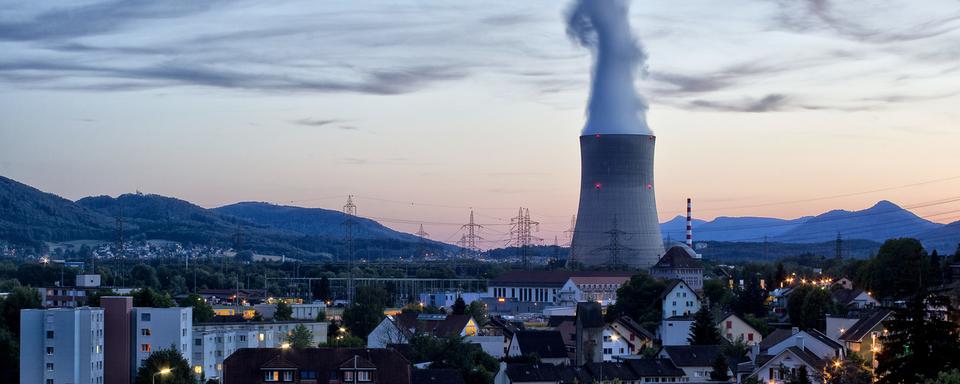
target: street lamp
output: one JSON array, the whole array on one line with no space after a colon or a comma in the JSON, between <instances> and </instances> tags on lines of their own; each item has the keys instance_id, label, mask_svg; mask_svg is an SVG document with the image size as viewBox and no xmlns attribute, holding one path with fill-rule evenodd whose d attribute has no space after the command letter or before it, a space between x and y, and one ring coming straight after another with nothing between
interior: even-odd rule
<instances>
[{"instance_id":1,"label":"street lamp","mask_svg":"<svg viewBox=\"0 0 960 384\"><path fill-rule=\"evenodd\" d=\"M155 381L157 376L160 375L160 376L168 374L172 372L172 368L164 368L159 371L153 374L151 382L154 384L157 382Z\"/></svg>"}]
</instances>

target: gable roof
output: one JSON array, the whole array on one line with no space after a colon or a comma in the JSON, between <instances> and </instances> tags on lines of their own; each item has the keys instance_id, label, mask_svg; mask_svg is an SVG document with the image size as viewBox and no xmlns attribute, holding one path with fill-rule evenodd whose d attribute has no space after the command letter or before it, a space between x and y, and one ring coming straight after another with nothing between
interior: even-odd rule
<instances>
[{"instance_id":1,"label":"gable roof","mask_svg":"<svg viewBox=\"0 0 960 384\"><path fill-rule=\"evenodd\" d=\"M795 334L794 334L792 329L788 329L778 328L771 333L760 342L760 349L763 351L767 350L795 336L796 334L803 333L814 340L834 349L844 349L843 345L833 340L821 332L815 329L810 329L799 331Z\"/></svg>"},{"instance_id":2,"label":"gable roof","mask_svg":"<svg viewBox=\"0 0 960 384\"><path fill-rule=\"evenodd\" d=\"M645 358L643 359L629 359L625 360L626 364L640 376L680 377L685 375L684 371L676 366L670 359L658 358Z\"/></svg>"},{"instance_id":3,"label":"gable roof","mask_svg":"<svg viewBox=\"0 0 960 384\"><path fill-rule=\"evenodd\" d=\"M888 318L893 312L889 310L879 310L866 317L859 320L855 323L839 337L840 340L854 342L860 342L869 332Z\"/></svg>"},{"instance_id":4,"label":"gable roof","mask_svg":"<svg viewBox=\"0 0 960 384\"><path fill-rule=\"evenodd\" d=\"M553 315L548 318L547 327L556 327L565 322L569 322L573 323L576 319L576 316L558 315Z\"/></svg>"},{"instance_id":5,"label":"gable roof","mask_svg":"<svg viewBox=\"0 0 960 384\"><path fill-rule=\"evenodd\" d=\"M696 291L689 286L690 285L679 279L672 279L658 297L658 300L662 300L666 298L669 294L671 292L678 286L682 284L688 288L693 293L695 297L699 300L700 298Z\"/></svg>"},{"instance_id":6,"label":"gable roof","mask_svg":"<svg viewBox=\"0 0 960 384\"><path fill-rule=\"evenodd\" d=\"M718 355L722 354L722 347L719 345L683 345L681 346L664 346L663 349L671 361L678 367L696 367L711 366Z\"/></svg>"},{"instance_id":7,"label":"gable roof","mask_svg":"<svg viewBox=\"0 0 960 384\"><path fill-rule=\"evenodd\" d=\"M792 346L785 349L775 356L766 355L758 356L754 372L762 371L770 362L785 354L790 354L798 358L806 365L812 368L812 372L820 371L827 363L808 349L801 349L796 346Z\"/></svg>"},{"instance_id":8,"label":"gable roof","mask_svg":"<svg viewBox=\"0 0 960 384\"><path fill-rule=\"evenodd\" d=\"M865 293L865 291L858 289L845 289L838 286L831 290L831 294L836 302L842 305L847 306L851 304L858 296Z\"/></svg>"},{"instance_id":9,"label":"gable roof","mask_svg":"<svg viewBox=\"0 0 960 384\"><path fill-rule=\"evenodd\" d=\"M650 332L637 323L631 318L628 316L622 316L614 322L618 323L632 332L639 335L644 338L650 340L654 340L655 336Z\"/></svg>"},{"instance_id":10,"label":"gable roof","mask_svg":"<svg viewBox=\"0 0 960 384\"><path fill-rule=\"evenodd\" d=\"M696 255L694 251L685 245L674 245L667 250L666 252L652 268L653 269L672 269L681 268L690 269L703 268L702 263L696 259Z\"/></svg>"},{"instance_id":11,"label":"gable roof","mask_svg":"<svg viewBox=\"0 0 960 384\"><path fill-rule=\"evenodd\" d=\"M415 333L420 332L442 337L456 335L460 334L472 318L468 315L427 315L409 312L399 314L394 317L396 323L403 331Z\"/></svg>"},{"instance_id":12,"label":"gable roof","mask_svg":"<svg viewBox=\"0 0 960 384\"><path fill-rule=\"evenodd\" d=\"M412 371L412 384L464 384L463 376L460 371L453 369L416 369Z\"/></svg>"},{"instance_id":13,"label":"gable roof","mask_svg":"<svg viewBox=\"0 0 960 384\"><path fill-rule=\"evenodd\" d=\"M732 317L737 319L741 322L751 330L758 335L761 333L757 330L748 322L744 319L736 314L731 312L731 313L726 316L725 316L716 324L719 326L723 324L727 320Z\"/></svg>"},{"instance_id":14,"label":"gable roof","mask_svg":"<svg viewBox=\"0 0 960 384\"><path fill-rule=\"evenodd\" d=\"M549 364L542 365L540 364L510 363L506 365L505 373L511 382L556 382L560 381L560 373L556 366Z\"/></svg>"},{"instance_id":15,"label":"gable roof","mask_svg":"<svg viewBox=\"0 0 960 384\"><path fill-rule=\"evenodd\" d=\"M380 384L409 384L411 379L410 362L397 351L390 349L342 348L315 348L293 349L265 348L240 348L224 360L224 382L235 384L258 384L262 378L261 367L270 368L269 365L284 365L283 368L318 371L319 377L328 377L331 372L339 371L340 365L356 357L360 360L365 360L375 367L377 377L376 381Z\"/></svg>"},{"instance_id":16,"label":"gable roof","mask_svg":"<svg viewBox=\"0 0 960 384\"><path fill-rule=\"evenodd\" d=\"M522 355L536 354L541 358L564 358L568 357L561 333L558 331L517 331L514 336L515 340L519 343L520 350Z\"/></svg>"}]
</instances>

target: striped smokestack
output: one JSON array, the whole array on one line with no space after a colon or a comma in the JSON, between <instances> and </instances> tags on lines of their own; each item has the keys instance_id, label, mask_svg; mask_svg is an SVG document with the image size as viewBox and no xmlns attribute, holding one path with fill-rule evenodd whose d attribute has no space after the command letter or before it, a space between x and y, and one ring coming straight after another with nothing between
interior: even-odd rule
<instances>
[{"instance_id":1,"label":"striped smokestack","mask_svg":"<svg viewBox=\"0 0 960 384\"><path fill-rule=\"evenodd\" d=\"M687 204L686 227L686 242L687 246L693 249L692 230L692 202L691 198L687 198Z\"/></svg>"}]
</instances>

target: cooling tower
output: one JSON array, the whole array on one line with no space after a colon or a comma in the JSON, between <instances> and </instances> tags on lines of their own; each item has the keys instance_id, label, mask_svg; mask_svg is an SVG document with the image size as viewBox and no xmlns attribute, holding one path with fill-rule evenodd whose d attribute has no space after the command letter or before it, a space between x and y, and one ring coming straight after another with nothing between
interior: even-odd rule
<instances>
[{"instance_id":1,"label":"cooling tower","mask_svg":"<svg viewBox=\"0 0 960 384\"><path fill-rule=\"evenodd\" d=\"M592 134L580 136L581 158L581 182L579 208L573 237L570 261L588 266L598 266L648 268L656 263L664 252L655 200L653 167L654 161L655 136L640 134Z\"/></svg>"}]
</instances>

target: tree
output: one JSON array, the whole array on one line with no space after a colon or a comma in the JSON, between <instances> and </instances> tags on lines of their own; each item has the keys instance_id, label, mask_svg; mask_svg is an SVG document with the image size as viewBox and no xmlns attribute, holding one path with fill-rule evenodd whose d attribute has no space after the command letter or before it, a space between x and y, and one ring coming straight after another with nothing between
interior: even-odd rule
<instances>
[{"instance_id":1,"label":"tree","mask_svg":"<svg viewBox=\"0 0 960 384\"><path fill-rule=\"evenodd\" d=\"M330 347L353 348L361 348L366 346L365 340L359 337L346 333L348 334L343 334L337 335L333 337L328 337L327 343L321 343L320 346L323 347Z\"/></svg>"},{"instance_id":2,"label":"tree","mask_svg":"<svg viewBox=\"0 0 960 384\"><path fill-rule=\"evenodd\" d=\"M788 384L812 384L806 365L801 365L796 371L796 373L789 375L790 377Z\"/></svg>"},{"instance_id":3,"label":"tree","mask_svg":"<svg viewBox=\"0 0 960 384\"><path fill-rule=\"evenodd\" d=\"M956 369L952 369L954 370L940 372L935 379L928 379L924 384L960 384L960 370Z\"/></svg>"},{"instance_id":4,"label":"tree","mask_svg":"<svg viewBox=\"0 0 960 384\"><path fill-rule=\"evenodd\" d=\"M873 380L871 369L860 355L849 350L846 355L846 359L839 364L828 364L824 378L824 384L871 384Z\"/></svg>"},{"instance_id":5,"label":"tree","mask_svg":"<svg viewBox=\"0 0 960 384\"><path fill-rule=\"evenodd\" d=\"M135 287L159 289L160 287L160 283L155 269L149 265L145 264L136 264L131 270L130 275Z\"/></svg>"},{"instance_id":6,"label":"tree","mask_svg":"<svg viewBox=\"0 0 960 384\"><path fill-rule=\"evenodd\" d=\"M167 293L161 294L155 291L151 288L148 287L137 290L133 295L133 306L138 307L171 308L175 306L173 299Z\"/></svg>"},{"instance_id":7,"label":"tree","mask_svg":"<svg viewBox=\"0 0 960 384\"><path fill-rule=\"evenodd\" d=\"M767 313L766 300L768 296L767 292L760 287L759 278L755 276L747 279L744 287L736 290L735 295L735 299L731 306L734 312L741 316L751 314L757 317L764 317Z\"/></svg>"},{"instance_id":8,"label":"tree","mask_svg":"<svg viewBox=\"0 0 960 384\"><path fill-rule=\"evenodd\" d=\"M192 316L194 324L210 322L215 317L215 313L211 305L210 305L200 296L196 294L190 294L180 302L180 306L185 307L192 307Z\"/></svg>"},{"instance_id":9,"label":"tree","mask_svg":"<svg viewBox=\"0 0 960 384\"><path fill-rule=\"evenodd\" d=\"M743 317L743 320L765 337L770 334L772 330L769 324L766 320L758 318L751 314L748 314Z\"/></svg>"},{"instance_id":10,"label":"tree","mask_svg":"<svg viewBox=\"0 0 960 384\"><path fill-rule=\"evenodd\" d=\"M466 384L486 384L492 382L494 374L499 370L499 364L497 360L482 350L479 345L464 342L460 336L454 336L446 338L439 338L426 334L418 334L411 338L408 349L402 351L409 361L432 361L430 368L450 368L455 369L462 373L464 380Z\"/></svg>"},{"instance_id":11,"label":"tree","mask_svg":"<svg viewBox=\"0 0 960 384\"><path fill-rule=\"evenodd\" d=\"M322 310L320 311L318 311L315 321L320 322L325 322L326 320L326 311Z\"/></svg>"},{"instance_id":12,"label":"tree","mask_svg":"<svg viewBox=\"0 0 960 384\"><path fill-rule=\"evenodd\" d=\"M721 343L721 336L717 327L709 310L706 306L702 306L694 315L694 323L692 324L690 334L688 340L691 345L717 345Z\"/></svg>"},{"instance_id":13,"label":"tree","mask_svg":"<svg viewBox=\"0 0 960 384\"><path fill-rule=\"evenodd\" d=\"M779 287L786 279L787 275L783 262L782 261L777 263L773 284L775 284L774 288L775 287Z\"/></svg>"},{"instance_id":14,"label":"tree","mask_svg":"<svg viewBox=\"0 0 960 384\"><path fill-rule=\"evenodd\" d=\"M620 317L625 315L630 317L649 331L655 331L661 322L662 312L659 296L666 287L664 282L653 278L645 273L638 273L617 290L617 302L609 306L606 313L607 322L611 322Z\"/></svg>"},{"instance_id":15,"label":"tree","mask_svg":"<svg viewBox=\"0 0 960 384\"><path fill-rule=\"evenodd\" d=\"M154 379L154 374L166 369L171 369L169 373L161 375L156 375L156 384L196 384L196 378L193 371L186 360L179 351L172 347L168 349L161 349L150 354L137 372L135 380L135 384L152 384Z\"/></svg>"},{"instance_id":16,"label":"tree","mask_svg":"<svg viewBox=\"0 0 960 384\"><path fill-rule=\"evenodd\" d=\"M901 299L910 297L918 291L920 281L929 281L927 259L921 243L917 239L902 238L886 240L870 263L868 287L878 298L890 298Z\"/></svg>"},{"instance_id":17,"label":"tree","mask_svg":"<svg viewBox=\"0 0 960 384\"><path fill-rule=\"evenodd\" d=\"M896 309L891 319L884 323L888 333L880 338L882 347L877 357L877 368L875 372L878 377L878 384L918 383L934 378L942 371L960 368L960 330L956 324L948 320L956 314L948 299L942 296L928 295L926 289L922 288L902 308Z\"/></svg>"},{"instance_id":18,"label":"tree","mask_svg":"<svg viewBox=\"0 0 960 384\"><path fill-rule=\"evenodd\" d=\"M18 341L20 334L20 311L24 309L32 309L41 308L40 298L38 292L34 289L27 287L16 287L0 304L0 314L2 314L4 324L7 328L15 337Z\"/></svg>"},{"instance_id":19,"label":"tree","mask_svg":"<svg viewBox=\"0 0 960 384\"><path fill-rule=\"evenodd\" d=\"M354 300L344 311L342 316L343 322L352 334L365 338L380 322L384 318L385 298L389 296L386 291L382 288L374 286L364 286L358 288Z\"/></svg>"},{"instance_id":20,"label":"tree","mask_svg":"<svg viewBox=\"0 0 960 384\"><path fill-rule=\"evenodd\" d=\"M712 370L710 374L710 381L721 381L725 382L730 380L730 376L728 372L729 368L726 357L722 353L717 355L712 365Z\"/></svg>"},{"instance_id":21,"label":"tree","mask_svg":"<svg viewBox=\"0 0 960 384\"><path fill-rule=\"evenodd\" d=\"M704 295L712 309L722 309L727 307L734 301L734 295L728 287L723 279L713 279L704 281L703 289Z\"/></svg>"},{"instance_id":22,"label":"tree","mask_svg":"<svg viewBox=\"0 0 960 384\"><path fill-rule=\"evenodd\" d=\"M944 275L943 258L938 254L937 250L933 250L930 256L929 261L929 271L927 275L930 279L927 285L935 287L941 285L944 281L943 277Z\"/></svg>"},{"instance_id":23,"label":"tree","mask_svg":"<svg viewBox=\"0 0 960 384\"><path fill-rule=\"evenodd\" d=\"M452 313L456 315L461 315L465 314L466 310L466 304L464 300L461 296L458 296L453 306L452 307Z\"/></svg>"},{"instance_id":24,"label":"tree","mask_svg":"<svg viewBox=\"0 0 960 384\"><path fill-rule=\"evenodd\" d=\"M274 314L273 319L279 321L288 321L292 319L292 312L293 314L292 306L282 299L279 299L276 304L276 309Z\"/></svg>"},{"instance_id":25,"label":"tree","mask_svg":"<svg viewBox=\"0 0 960 384\"><path fill-rule=\"evenodd\" d=\"M16 383L19 379L19 344L17 336L7 329L5 325L0 325L0 382L7 383Z\"/></svg>"},{"instance_id":26,"label":"tree","mask_svg":"<svg viewBox=\"0 0 960 384\"><path fill-rule=\"evenodd\" d=\"M825 331L826 313L836 312L836 306L830 293L824 288L815 288L808 292L802 303L801 322L801 327L805 329L816 329L821 331Z\"/></svg>"},{"instance_id":27,"label":"tree","mask_svg":"<svg viewBox=\"0 0 960 384\"><path fill-rule=\"evenodd\" d=\"M312 346L313 342L313 334L307 327L302 324L298 324L290 333L287 337L286 340L293 348L300 349L306 348Z\"/></svg>"},{"instance_id":28,"label":"tree","mask_svg":"<svg viewBox=\"0 0 960 384\"><path fill-rule=\"evenodd\" d=\"M466 312L469 315L477 322L478 326L483 326L489 321L486 309L486 304L480 301L473 301L468 305Z\"/></svg>"}]
</instances>

